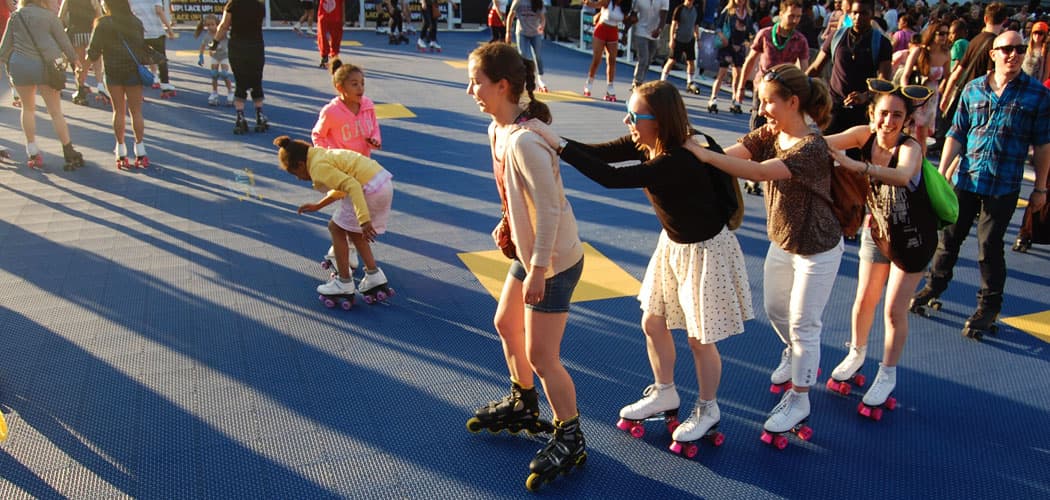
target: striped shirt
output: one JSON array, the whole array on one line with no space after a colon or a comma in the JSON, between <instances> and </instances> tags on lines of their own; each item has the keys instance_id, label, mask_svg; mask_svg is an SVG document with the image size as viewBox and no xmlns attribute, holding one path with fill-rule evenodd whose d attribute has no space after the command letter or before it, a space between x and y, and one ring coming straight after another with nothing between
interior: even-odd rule
<instances>
[{"instance_id":1,"label":"striped shirt","mask_svg":"<svg viewBox=\"0 0 1050 500\"><path fill-rule=\"evenodd\" d=\"M1001 96L997 96L987 81L992 75L976 78L965 86L949 135L963 145L964 153L952 181L959 189L980 195L997 196L1019 192L1029 147L1050 143L1050 91L1040 82L1022 72L1005 86Z\"/></svg>"}]
</instances>

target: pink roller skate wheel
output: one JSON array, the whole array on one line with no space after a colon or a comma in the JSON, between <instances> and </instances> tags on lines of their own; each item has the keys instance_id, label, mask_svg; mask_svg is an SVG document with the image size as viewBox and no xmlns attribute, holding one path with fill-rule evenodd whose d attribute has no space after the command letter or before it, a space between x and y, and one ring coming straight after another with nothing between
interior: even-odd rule
<instances>
[{"instance_id":1,"label":"pink roller skate wheel","mask_svg":"<svg viewBox=\"0 0 1050 500\"><path fill-rule=\"evenodd\" d=\"M880 421L883 413L881 408L874 408L871 413L871 418L876 421Z\"/></svg>"},{"instance_id":2,"label":"pink roller skate wheel","mask_svg":"<svg viewBox=\"0 0 1050 500\"><path fill-rule=\"evenodd\" d=\"M774 445L778 450L782 450L786 448L788 444L788 438L782 435L778 435L774 440Z\"/></svg>"},{"instance_id":3,"label":"pink roller skate wheel","mask_svg":"<svg viewBox=\"0 0 1050 500\"><path fill-rule=\"evenodd\" d=\"M669 433L673 433L677 428L680 424L680 423L676 418L672 418L667 421L667 429Z\"/></svg>"},{"instance_id":4,"label":"pink roller skate wheel","mask_svg":"<svg viewBox=\"0 0 1050 500\"><path fill-rule=\"evenodd\" d=\"M630 422L622 418L620 418L617 423L616 426L618 429L625 432L630 430L631 426Z\"/></svg>"},{"instance_id":5,"label":"pink roller skate wheel","mask_svg":"<svg viewBox=\"0 0 1050 500\"><path fill-rule=\"evenodd\" d=\"M698 447L694 444L687 444L684 449L684 456L691 459L695 457L698 453Z\"/></svg>"},{"instance_id":6,"label":"pink roller skate wheel","mask_svg":"<svg viewBox=\"0 0 1050 500\"><path fill-rule=\"evenodd\" d=\"M326 297L322 299L322 300L326 308L332 308L335 306L335 302L331 299Z\"/></svg>"},{"instance_id":7,"label":"pink roller skate wheel","mask_svg":"<svg viewBox=\"0 0 1050 500\"><path fill-rule=\"evenodd\" d=\"M327 259L320 262L322 269L327 270L331 267L331 264Z\"/></svg>"},{"instance_id":8,"label":"pink roller skate wheel","mask_svg":"<svg viewBox=\"0 0 1050 500\"><path fill-rule=\"evenodd\" d=\"M866 378L864 375L860 374L856 374L854 378L854 380L858 387L862 387L864 386L866 382Z\"/></svg>"},{"instance_id":9,"label":"pink roller skate wheel","mask_svg":"<svg viewBox=\"0 0 1050 500\"><path fill-rule=\"evenodd\" d=\"M352 300L347 299L343 299L340 303L341 308L348 311L352 309L352 304L353 306Z\"/></svg>"},{"instance_id":10,"label":"pink roller skate wheel","mask_svg":"<svg viewBox=\"0 0 1050 500\"><path fill-rule=\"evenodd\" d=\"M804 426L799 429L798 434L799 438L805 441L809 441L813 435L813 431L809 426Z\"/></svg>"},{"instance_id":11,"label":"pink roller skate wheel","mask_svg":"<svg viewBox=\"0 0 1050 500\"><path fill-rule=\"evenodd\" d=\"M368 294L364 295L364 299L366 303L371 305L372 304L375 302L375 298L370 295L366 295Z\"/></svg>"},{"instance_id":12,"label":"pink roller skate wheel","mask_svg":"<svg viewBox=\"0 0 1050 500\"><path fill-rule=\"evenodd\" d=\"M833 379L829 378L826 383L826 388L831 391L837 391L837 382Z\"/></svg>"},{"instance_id":13,"label":"pink roller skate wheel","mask_svg":"<svg viewBox=\"0 0 1050 500\"><path fill-rule=\"evenodd\" d=\"M643 425L639 423L632 424L630 431L631 436L635 438L639 438L643 437L645 433L645 429Z\"/></svg>"},{"instance_id":14,"label":"pink roller skate wheel","mask_svg":"<svg viewBox=\"0 0 1050 500\"><path fill-rule=\"evenodd\" d=\"M888 397L888 398L885 403L885 406L887 409L892 411L896 409L897 405L897 403L896 399L892 397Z\"/></svg>"},{"instance_id":15,"label":"pink roller skate wheel","mask_svg":"<svg viewBox=\"0 0 1050 500\"><path fill-rule=\"evenodd\" d=\"M780 385L774 384L772 384L769 389L771 393L776 394L780 394L783 390Z\"/></svg>"},{"instance_id":16,"label":"pink roller skate wheel","mask_svg":"<svg viewBox=\"0 0 1050 500\"><path fill-rule=\"evenodd\" d=\"M683 449L682 444L676 441L673 441L669 447L669 450L673 453L678 454L682 454Z\"/></svg>"},{"instance_id":17,"label":"pink roller skate wheel","mask_svg":"<svg viewBox=\"0 0 1050 500\"><path fill-rule=\"evenodd\" d=\"M841 382L838 386L838 392L844 396L848 396L851 392L852 387L847 382Z\"/></svg>"},{"instance_id":18,"label":"pink roller skate wheel","mask_svg":"<svg viewBox=\"0 0 1050 500\"><path fill-rule=\"evenodd\" d=\"M772 444L773 439L773 435L771 434L767 431L763 431L762 435L761 436L761 441L767 444Z\"/></svg>"},{"instance_id":19,"label":"pink roller skate wheel","mask_svg":"<svg viewBox=\"0 0 1050 500\"><path fill-rule=\"evenodd\" d=\"M384 291L380 290L381 291L378 291L376 295L376 299L379 301L384 301L387 299L387 295Z\"/></svg>"},{"instance_id":20,"label":"pink roller skate wheel","mask_svg":"<svg viewBox=\"0 0 1050 500\"><path fill-rule=\"evenodd\" d=\"M857 408L857 412L861 415L866 417L870 417L871 411L871 409L862 403L860 403Z\"/></svg>"},{"instance_id":21,"label":"pink roller skate wheel","mask_svg":"<svg viewBox=\"0 0 1050 500\"><path fill-rule=\"evenodd\" d=\"M717 447L721 446L725 442L725 437L723 433L717 432L711 439L712 444Z\"/></svg>"}]
</instances>

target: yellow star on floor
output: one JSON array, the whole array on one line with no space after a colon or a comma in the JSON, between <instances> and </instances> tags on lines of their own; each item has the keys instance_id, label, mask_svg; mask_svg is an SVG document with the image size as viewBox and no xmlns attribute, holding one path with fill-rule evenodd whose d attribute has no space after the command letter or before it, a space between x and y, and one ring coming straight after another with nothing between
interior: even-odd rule
<instances>
[{"instance_id":1,"label":"yellow star on floor","mask_svg":"<svg viewBox=\"0 0 1050 500\"><path fill-rule=\"evenodd\" d=\"M1050 310L1042 312L1013 317L1001 318L1002 322L1035 337L1045 342L1050 343Z\"/></svg>"}]
</instances>

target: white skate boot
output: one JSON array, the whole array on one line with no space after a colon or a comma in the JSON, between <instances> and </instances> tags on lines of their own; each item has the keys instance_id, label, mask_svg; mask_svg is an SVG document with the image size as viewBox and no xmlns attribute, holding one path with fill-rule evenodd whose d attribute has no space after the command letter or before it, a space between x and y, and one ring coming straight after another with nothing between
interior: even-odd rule
<instances>
[{"instance_id":1,"label":"white skate boot","mask_svg":"<svg viewBox=\"0 0 1050 500\"><path fill-rule=\"evenodd\" d=\"M419 52L424 52L428 49L428 45L422 38L418 38L417 41L417 48Z\"/></svg>"},{"instance_id":2,"label":"white skate boot","mask_svg":"<svg viewBox=\"0 0 1050 500\"><path fill-rule=\"evenodd\" d=\"M724 435L717 430L720 419L720 411L716 400L707 401L698 399L696 406L690 416L676 428L672 435L673 441L669 448L672 452L692 458L697 454L698 448L695 442L705 438L715 446L720 446L724 441Z\"/></svg>"},{"instance_id":3,"label":"white skate boot","mask_svg":"<svg viewBox=\"0 0 1050 500\"><path fill-rule=\"evenodd\" d=\"M833 371L826 384L827 388L844 396L850 394L853 384L859 387L865 385L866 377L858 372L863 366L866 355L867 346L853 346L847 344L849 351L844 359Z\"/></svg>"},{"instance_id":4,"label":"white skate boot","mask_svg":"<svg viewBox=\"0 0 1050 500\"><path fill-rule=\"evenodd\" d=\"M783 450L787 445L788 441L784 434L788 432L795 433L801 440L808 440L812 435L812 429L805 424L810 414L810 404L808 393L800 393L793 389L789 389L785 393L780 402L773 410L763 427L762 441Z\"/></svg>"},{"instance_id":5,"label":"white skate boot","mask_svg":"<svg viewBox=\"0 0 1050 500\"><path fill-rule=\"evenodd\" d=\"M348 282L344 283L338 277L334 277L326 283L319 285L316 290L320 294L318 298L327 308L333 308L337 303L343 310L350 310L353 304L354 294L358 292L352 279Z\"/></svg>"},{"instance_id":6,"label":"white skate boot","mask_svg":"<svg viewBox=\"0 0 1050 500\"><path fill-rule=\"evenodd\" d=\"M338 274L338 268L336 258L334 254L334 247L330 246L326 254L321 262L322 269L330 271L333 278ZM358 255L355 247L351 245L348 252L348 260L350 268L350 274L353 274L357 270Z\"/></svg>"},{"instance_id":7,"label":"white skate boot","mask_svg":"<svg viewBox=\"0 0 1050 500\"><path fill-rule=\"evenodd\" d=\"M770 392L777 394L792 387L791 376L792 351L791 346L786 346L782 353L780 363L772 373L770 379L771 381Z\"/></svg>"},{"instance_id":8,"label":"white skate boot","mask_svg":"<svg viewBox=\"0 0 1050 500\"><path fill-rule=\"evenodd\" d=\"M435 41L431 41L429 44L429 50L432 52L440 52L442 51L442 47Z\"/></svg>"},{"instance_id":9,"label":"white skate boot","mask_svg":"<svg viewBox=\"0 0 1050 500\"><path fill-rule=\"evenodd\" d=\"M366 303L371 304L384 301L395 294L394 290L388 286L388 281L381 269L377 267L375 273L366 273L365 277L360 281L359 291L364 297Z\"/></svg>"},{"instance_id":10,"label":"white skate boot","mask_svg":"<svg viewBox=\"0 0 1050 500\"><path fill-rule=\"evenodd\" d=\"M586 82L583 92L583 96L590 97L592 93L592 91L593 79L588 79Z\"/></svg>"},{"instance_id":11,"label":"white skate boot","mask_svg":"<svg viewBox=\"0 0 1050 500\"><path fill-rule=\"evenodd\" d=\"M616 102L616 98L615 91L613 83L609 82L607 85L607 90L604 99L606 101L612 102Z\"/></svg>"},{"instance_id":12,"label":"white skate boot","mask_svg":"<svg viewBox=\"0 0 1050 500\"><path fill-rule=\"evenodd\" d=\"M680 402L674 383L662 386L657 384L648 385L643 392L643 397L639 400L622 408L620 412L620 419L617 423L617 428L630 433L634 438L641 438L644 434L644 420L664 418L669 432L673 432L678 425L677 415Z\"/></svg>"},{"instance_id":13,"label":"white skate boot","mask_svg":"<svg viewBox=\"0 0 1050 500\"><path fill-rule=\"evenodd\" d=\"M218 106L219 104L219 95L216 93L211 93L208 98L207 103L210 106Z\"/></svg>"},{"instance_id":14,"label":"white skate boot","mask_svg":"<svg viewBox=\"0 0 1050 500\"><path fill-rule=\"evenodd\" d=\"M858 407L858 412L862 415L877 421L881 419L882 413L882 407L892 411L897 407L896 399L891 396L896 384L896 367L887 367L881 364L878 372L873 383L863 398L862 402Z\"/></svg>"},{"instance_id":15,"label":"white skate boot","mask_svg":"<svg viewBox=\"0 0 1050 500\"><path fill-rule=\"evenodd\" d=\"M137 168L149 168L150 162L144 143L140 142L136 142L134 145L134 151L135 157L134 166Z\"/></svg>"}]
</instances>

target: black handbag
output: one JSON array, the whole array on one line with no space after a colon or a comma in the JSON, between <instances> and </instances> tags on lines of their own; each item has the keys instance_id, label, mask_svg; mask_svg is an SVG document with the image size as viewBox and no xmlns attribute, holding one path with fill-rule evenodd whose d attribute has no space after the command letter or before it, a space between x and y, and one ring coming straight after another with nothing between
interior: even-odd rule
<instances>
[{"instance_id":1,"label":"black handbag","mask_svg":"<svg viewBox=\"0 0 1050 500\"><path fill-rule=\"evenodd\" d=\"M22 17L21 13L18 14L19 19L29 35L30 39L39 55L43 66L44 78L47 85L56 90L60 91L64 89L66 85L66 75L64 62L60 59L53 61L47 61L36 43L31 30L26 22Z\"/></svg>"}]
</instances>

